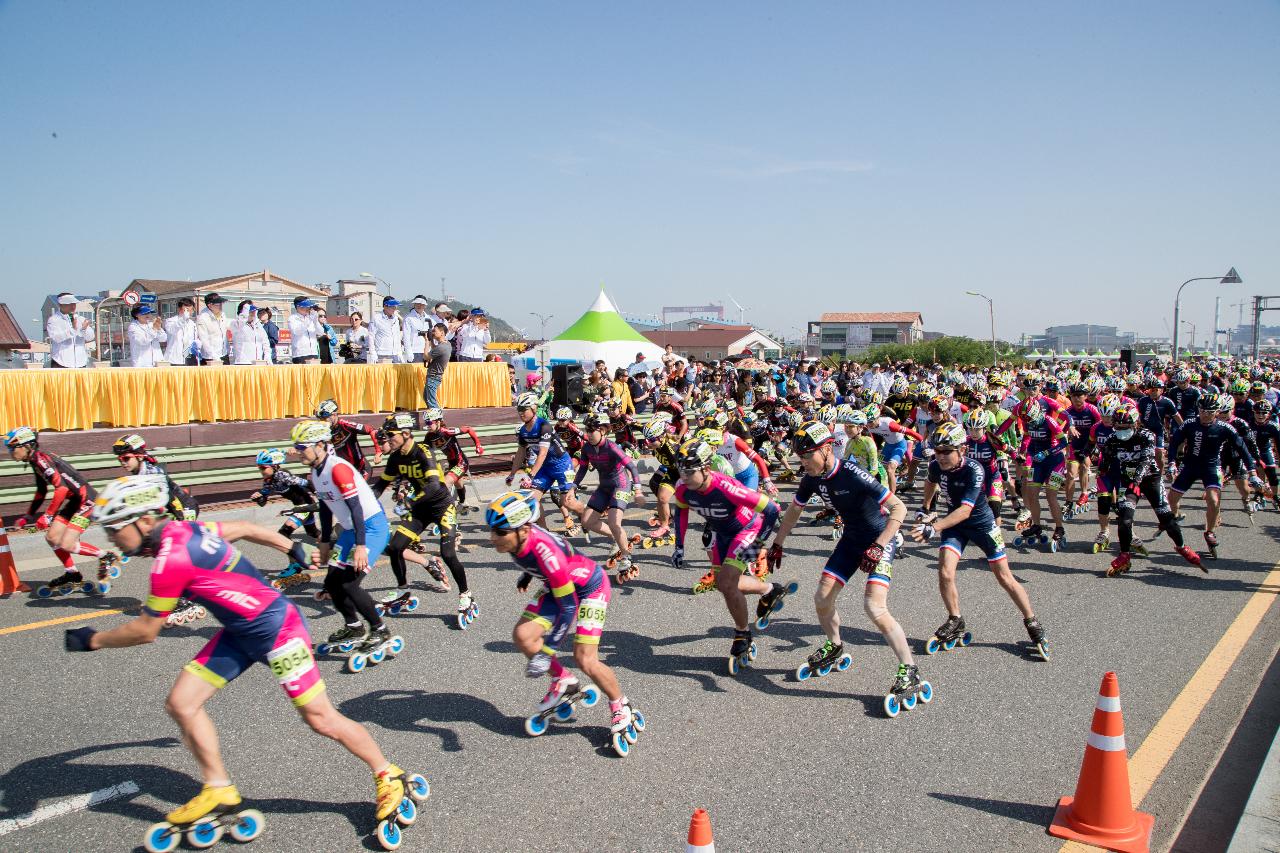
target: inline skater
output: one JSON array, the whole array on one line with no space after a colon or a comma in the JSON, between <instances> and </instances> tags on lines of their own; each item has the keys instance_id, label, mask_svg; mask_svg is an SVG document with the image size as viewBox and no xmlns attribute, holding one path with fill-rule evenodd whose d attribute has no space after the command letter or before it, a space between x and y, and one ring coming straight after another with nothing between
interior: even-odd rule
<instances>
[{"instance_id":1,"label":"inline skater","mask_svg":"<svg viewBox=\"0 0 1280 853\"><path fill-rule=\"evenodd\" d=\"M1269 401L1261 400L1254 403L1255 438L1259 451L1258 461L1262 466L1270 492L1273 509L1280 509L1280 496L1278 492L1276 450L1280 448L1280 428L1273 416L1275 409Z\"/></svg>"},{"instance_id":2,"label":"inline skater","mask_svg":"<svg viewBox=\"0 0 1280 853\"><path fill-rule=\"evenodd\" d=\"M887 476L889 492L897 492L897 469L908 457L909 439L919 442L924 440L924 436L893 418L881 415L882 409L877 405L875 418L867 411L868 429L871 435L881 439L880 453L881 461Z\"/></svg>"},{"instance_id":3,"label":"inline skater","mask_svg":"<svg viewBox=\"0 0 1280 853\"><path fill-rule=\"evenodd\" d=\"M571 517L564 505L564 495L569 489L568 473L573 468L573 461L552 424L537 414L541 399L538 394L527 392L517 397L516 406L521 425L517 431L518 450L513 454L511 470L506 480L508 487L512 485L518 473L522 474L521 487L527 486L538 499L549 492L552 501L564 518L566 531L571 528Z\"/></svg>"},{"instance_id":4,"label":"inline skater","mask_svg":"<svg viewBox=\"0 0 1280 853\"><path fill-rule=\"evenodd\" d=\"M1157 462L1155 437L1149 430L1136 428L1140 418L1136 408L1126 404L1117 408L1112 418L1113 432L1102 448L1099 469L1106 471L1108 483L1115 487L1120 552L1106 573L1109 578L1128 571L1132 558L1133 524L1138 496L1145 498L1155 513L1161 530L1168 534L1179 554L1191 564L1207 572L1198 554L1184 543L1181 528L1167 502L1161 468Z\"/></svg>"},{"instance_id":5,"label":"inline skater","mask_svg":"<svg viewBox=\"0 0 1280 853\"><path fill-rule=\"evenodd\" d=\"M636 442L634 432L635 417L625 410L622 399L613 398L607 402L607 411L611 433L615 443L630 452L636 448Z\"/></svg>"},{"instance_id":6,"label":"inline skater","mask_svg":"<svg viewBox=\"0 0 1280 853\"><path fill-rule=\"evenodd\" d=\"M555 433L572 459L575 466L583 465L582 454L582 449L585 442L582 431L574 421L575 415L573 409L567 406L562 406L555 411L556 422L554 426ZM572 515L566 515L565 527L563 531L566 536L571 536L579 531ZM584 533L586 540L589 545L589 533Z\"/></svg>"},{"instance_id":7,"label":"inline skater","mask_svg":"<svg viewBox=\"0 0 1280 853\"><path fill-rule=\"evenodd\" d=\"M13 460L30 465L35 479L35 493L27 511L16 520L14 527L19 530L32 523L45 534L45 540L64 568L64 572L36 591L42 598L55 594L65 594L77 587L85 586L83 575L76 568L73 556L84 556L98 559L98 590L113 575L119 575L119 555L81 541L81 537L91 522L96 492L85 477L66 461L55 455L39 449L37 432L30 427L22 426L7 432L5 444ZM54 490L45 512L40 512L51 486Z\"/></svg>"},{"instance_id":8,"label":"inline skater","mask_svg":"<svg viewBox=\"0 0 1280 853\"><path fill-rule=\"evenodd\" d=\"M183 741L200 767L203 785L198 795L166 816L168 823L155 826L148 834L149 848L168 849L172 832L181 832L207 815L240 817L242 800L223 762L215 727L204 706L215 693L257 662L268 665L305 722L317 733L331 738L369 766L375 780L377 821L387 819L399 808L411 778L386 758L366 728L338 712L330 701L311 652L311 640L303 615L293 603L266 583L262 573L230 543L244 540L289 553L297 546L276 533L246 522L205 523L168 521L164 517L172 499L161 476L124 477L111 482L96 501L97 515L112 542L128 555L153 556L149 595L142 612L130 621L104 632L85 626L64 632L67 651L88 651L135 646L155 641L175 603L184 596L198 601L224 626L181 671L166 701L166 709L183 733Z\"/></svg>"},{"instance_id":9,"label":"inline skater","mask_svg":"<svg viewBox=\"0 0 1280 853\"><path fill-rule=\"evenodd\" d=\"M1150 431L1155 441L1155 453L1160 472L1167 470L1166 443L1166 436L1174 428L1181 425L1183 418L1174 402L1163 395L1165 385L1156 375L1148 375L1141 383L1142 394L1137 401L1137 410L1139 414L1139 422L1144 429Z\"/></svg>"},{"instance_id":10,"label":"inline skater","mask_svg":"<svg viewBox=\"0 0 1280 853\"><path fill-rule=\"evenodd\" d=\"M446 484L435 456L429 447L415 441L413 436L414 416L406 411L387 416L378 438L391 450L383 474L371 485L375 503L392 483L404 480L415 494L406 516L398 521L385 547L398 587L379 602L385 609L408 602L410 598L406 561L416 563L430 570L431 562L413 549L433 525L438 530L440 555L457 585L459 596L457 607L459 626L465 628L477 612L465 570L456 553L457 521L453 490Z\"/></svg>"},{"instance_id":11,"label":"inline skater","mask_svg":"<svg viewBox=\"0 0 1280 853\"><path fill-rule=\"evenodd\" d=\"M735 479L749 489L756 490L763 486L765 493L776 497L777 490L770 476L769 469L766 461L752 449L750 445L739 436L718 426L707 426L699 429L694 436L713 447L718 455L726 461Z\"/></svg>"},{"instance_id":12,"label":"inline skater","mask_svg":"<svg viewBox=\"0 0 1280 853\"><path fill-rule=\"evenodd\" d=\"M673 426L666 419L656 418L645 425L642 433L645 444L659 466L648 483L649 491L656 499L656 514L649 524L653 528L648 535L651 541L665 543L668 538L674 539L671 529L671 499L674 494L678 479L677 457L679 446L679 440Z\"/></svg>"},{"instance_id":13,"label":"inline skater","mask_svg":"<svg viewBox=\"0 0 1280 853\"><path fill-rule=\"evenodd\" d=\"M294 512L287 514L277 532L289 540L300 526L315 542L320 539L320 531L315 522L315 495L310 481L294 475L284 469L286 453L278 449L267 449L257 453L256 462L264 482L250 496L250 500L264 507L271 497L280 496L290 501L295 508ZM276 589L283 589L311 581L311 575L305 571L307 559L293 562L284 570L275 575L271 582Z\"/></svg>"},{"instance_id":14,"label":"inline skater","mask_svg":"<svg viewBox=\"0 0 1280 853\"><path fill-rule=\"evenodd\" d=\"M446 426L443 413L439 408L428 408L421 416L426 432L424 440L434 450L442 453L448 467L444 474L444 483L456 492L458 511L462 514L468 514L472 508L466 504L466 485L470 478L469 460L460 445L459 436L465 434L470 438L477 456L484 456L484 448L473 428L465 425L454 428Z\"/></svg>"},{"instance_id":15,"label":"inline skater","mask_svg":"<svg viewBox=\"0 0 1280 853\"><path fill-rule=\"evenodd\" d=\"M582 451L584 464L579 467L565 500L565 506L580 516L583 529L611 537L618 548L606 564L610 568L617 567L617 582L624 584L635 578L639 570L632 560L631 544L622 528L622 514L633 499L643 505L643 494L640 486L638 469L632 457L620 446L606 437L606 420L595 414L588 414L584 419L583 426L585 442ZM585 505L573 496L591 468L598 473L599 483Z\"/></svg>"},{"instance_id":16,"label":"inline skater","mask_svg":"<svg viewBox=\"0 0 1280 853\"><path fill-rule=\"evenodd\" d=\"M1177 518L1182 495L1197 482L1203 484L1206 507L1206 516L1204 536L1210 557L1216 558L1218 542L1216 531L1220 513L1221 471L1223 445L1230 444L1240 457L1248 460L1248 469L1254 466L1239 434L1230 425L1217 421L1217 413L1224 400L1232 402L1215 392L1206 392L1201 395L1197 403L1199 409L1197 419L1185 421L1175 432L1169 448L1169 457L1176 459L1178 450L1185 445L1185 451L1181 467L1170 488L1170 508Z\"/></svg>"},{"instance_id":17,"label":"inline skater","mask_svg":"<svg viewBox=\"0 0 1280 853\"><path fill-rule=\"evenodd\" d=\"M320 539L311 560L315 566L329 565L322 586L344 619L344 626L329 636L328 644L359 642L359 654L370 654L389 643L391 636L370 595L360 584L389 543L389 526L386 515L372 489L350 462L337 456L330 443L332 432L328 422L304 419L294 426L291 435L293 446L310 469L310 479L319 501ZM334 542L332 535L335 522L343 529L336 539L337 558L330 563ZM361 628L361 616L368 624L368 633Z\"/></svg>"},{"instance_id":18,"label":"inline skater","mask_svg":"<svg viewBox=\"0 0 1280 853\"><path fill-rule=\"evenodd\" d=\"M670 416L669 420L674 429L677 440L682 440L688 430L688 419L684 408L672 390L668 386L664 385L658 388L657 403L654 410L655 417L664 413Z\"/></svg>"},{"instance_id":19,"label":"inline skater","mask_svg":"<svg viewBox=\"0 0 1280 853\"><path fill-rule=\"evenodd\" d=\"M1224 445L1222 461L1224 476L1233 480L1241 497L1245 512L1249 515L1251 524L1254 509L1251 497L1251 488L1262 492L1263 484L1255 470L1260 453L1254 436L1253 409L1252 404L1248 409L1248 421L1234 414L1239 405L1225 398L1220 404L1217 421L1227 424L1239 435L1247 452L1242 456L1236 453L1232 445Z\"/></svg>"},{"instance_id":20,"label":"inline skater","mask_svg":"<svg viewBox=\"0 0 1280 853\"><path fill-rule=\"evenodd\" d=\"M808 422L797 431L794 446L804 470L793 501L784 516L768 555L769 566L777 571L781 564L785 543L811 497L817 495L841 517L843 533L822 570L814 597L815 611L826 639L806 660L811 672L838 664L844 656L836 598L859 569L867 574L864 589L864 612L880 632L898 660L897 674L889 694L896 696L914 695L922 689L919 674L904 632L887 607L893 563L899 544L897 533L906 515L906 506L880 482L852 460L841 460L834 452L831 433L824 424Z\"/></svg>"},{"instance_id":21,"label":"inline skater","mask_svg":"<svg viewBox=\"0 0 1280 853\"><path fill-rule=\"evenodd\" d=\"M372 442L374 450L373 465L380 465L383 460L383 447L379 444L376 428L340 416L338 406L334 399L326 399L319 404L315 413L315 419L326 421L330 425L332 438L331 447L338 457L350 463L366 481L373 481L373 470L359 442L359 437L362 433L368 436Z\"/></svg>"},{"instance_id":22,"label":"inline skater","mask_svg":"<svg viewBox=\"0 0 1280 853\"><path fill-rule=\"evenodd\" d=\"M734 479L711 469L712 460L718 454L704 442L694 439L685 442L679 450L678 463L681 481L674 493L676 541L670 563L678 569L684 566L684 541L691 508L708 520L713 538L709 554L715 587L723 596L735 628L735 635L730 654L732 660L740 659L753 645L748 620L746 595L759 595L757 617L770 613L788 591L779 583L766 583L748 571L756 562L761 541L774 529L779 515L778 505L768 497L745 487ZM736 674L736 667L731 665L731 674ZM733 571L721 571L725 566Z\"/></svg>"},{"instance_id":23,"label":"inline skater","mask_svg":"<svg viewBox=\"0 0 1280 853\"><path fill-rule=\"evenodd\" d=\"M992 427L992 417L985 408L976 408L965 414L964 423L967 439L965 455L978 463L982 467L984 478L984 497L999 528L1004 495L1003 483L999 473L999 446L991 439L989 432Z\"/></svg>"},{"instance_id":24,"label":"inline skater","mask_svg":"<svg viewBox=\"0 0 1280 853\"><path fill-rule=\"evenodd\" d=\"M490 503L485 515L491 543L497 552L509 554L523 570L516 589L524 593L535 577L543 582L544 590L526 607L512 633L513 643L527 657L526 676L533 677L550 674L551 687L538 705L540 711L550 710L580 691L580 681L559 662L556 651L571 626L574 630L574 663L607 695L612 716L611 733L621 733L633 722L633 715L629 701L623 693L613 670L599 659L599 646L611 595L609 576L594 561L575 552L570 543L536 524L541 501L529 492L505 492Z\"/></svg>"},{"instance_id":25,"label":"inline skater","mask_svg":"<svg viewBox=\"0 0 1280 853\"><path fill-rule=\"evenodd\" d=\"M1029 525L1023 533L1023 540L1031 540L1043 534L1040 519L1040 490L1044 489L1054 527L1051 548L1055 552L1064 545L1066 539L1062 513L1057 492L1065 480L1065 457L1062 440L1063 428L1041 405L1039 400L1031 400L1024 406L1020 403L1021 411L1015 410L1014 416L1025 420L1024 433L1020 454L1029 473L1023 484L1023 503L1030 514Z\"/></svg>"},{"instance_id":26,"label":"inline skater","mask_svg":"<svg viewBox=\"0 0 1280 853\"><path fill-rule=\"evenodd\" d=\"M965 546L971 543L981 548L997 581L1020 611L1033 647L1042 658L1048 660L1048 649L1045 631L1038 621L1025 590L1013 575L1005 550L1003 536L983 496L985 484L982 465L964 456L965 430L957 425L941 425L932 435L935 454L929 465L924 494L924 509L917 514L918 525L911 535L915 542L927 542L937 535L941 536L938 565L940 593L949 619L938 628L925 651L935 650L939 644L952 649L956 643L967 644L967 632L961 612L955 573ZM930 520L938 491L946 494L948 515Z\"/></svg>"},{"instance_id":27,"label":"inline skater","mask_svg":"<svg viewBox=\"0 0 1280 853\"><path fill-rule=\"evenodd\" d=\"M1101 420L1101 414L1097 407L1087 401L1088 387L1083 381L1076 381L1068 387L1070 404L1066 410L1068 421L1068 441L1066 450L1067 474L1064 495L1067 517L1073 518L1086 510L1090 497L1092 459L1095 449L1093 438L1093 429ZM1077 486L1080 492L1078 501L1073 500Z\"/></svg>"}]
</instances>

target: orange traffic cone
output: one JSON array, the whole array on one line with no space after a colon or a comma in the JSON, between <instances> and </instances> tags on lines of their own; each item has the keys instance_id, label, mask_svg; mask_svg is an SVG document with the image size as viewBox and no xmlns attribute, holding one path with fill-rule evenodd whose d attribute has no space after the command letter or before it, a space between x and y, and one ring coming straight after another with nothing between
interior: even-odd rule
<instances>
[{"instance_id":1,"label":"orange traffic cone","mask_svg":"<svg viewBox=\"0 0 1280 853\"><path fill-rule=\"evenodd\" d=\"M1048 832L1052 836L1074 840L1125 853L1147 853L1154 816L1132 809L1126 750L1117 678L1115 672L1107 672L1103 678L1074 797L1061 797Z\"/></svg>"},{"instance_id":2,"label":"orange traffic cone","mask_svg":"<svg viewBox=\"0 0 1280 853\"><path fill-rule=\"evenodd\" d=\"M686 853L714 853L715 848L708 814L703 808L696 809L692 816L687 840Z\"/></svg>"},{"instance_id":3,"label":"orange traffic cone","mask_svg":"<svg viewBox=\"0 0 1280 853\"><path fill-rule=\"evenodd\" d=\"M15 592L30 592L30 587L21 581L18 576L15 563L13 559L7 535L7 531L0 518L0 597L7 597Z\"/></svg>"}]
</instances>

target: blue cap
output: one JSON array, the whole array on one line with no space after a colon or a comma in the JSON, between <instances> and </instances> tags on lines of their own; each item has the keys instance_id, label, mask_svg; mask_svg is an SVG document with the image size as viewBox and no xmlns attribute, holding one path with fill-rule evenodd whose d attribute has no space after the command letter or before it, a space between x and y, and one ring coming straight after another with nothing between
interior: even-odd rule
<instances>
[{"instance_id":1,"label":"blue cap","mask_svg":"<svg viewBox=\"0 0 1280 853\"><path fill-rule=\"evenodd\" d=\"M141 304L138 308L137 312L137 316L141 316L156 313L148 304Z\"/></svg>"},{"instance_id":2,"label":"blue cap","mask_svg":"<svg viewBox=\"0 0 1280 853\"><path fill-rule=\"evenodd\" d=\"M392 296L386 296L383 300L383 307L395 307L400 305L401 303Z\"/></svg>"},{"instance_id":3,"label":"blue cap","mask_svg":"<svg viewBox=\"0 0 1280 853\"><path fill-rule=\"evenodd\" d=\"M470 312L470 316L474 317L479 316L485 316L486 312L481 308L477 307L478 308L473 308Z\"/></svg>"},{"instance_id":4,"label":"blue cap","mask_svg":"<svg viewBox=\"0 0 1280 853\"><path fill-rule=\"evenodd\" d=\"M312 300L308 298L304 298L304 299L297 303L296 308L313 308L317 306L317 303Z\"/></svg>"}]
</instances>

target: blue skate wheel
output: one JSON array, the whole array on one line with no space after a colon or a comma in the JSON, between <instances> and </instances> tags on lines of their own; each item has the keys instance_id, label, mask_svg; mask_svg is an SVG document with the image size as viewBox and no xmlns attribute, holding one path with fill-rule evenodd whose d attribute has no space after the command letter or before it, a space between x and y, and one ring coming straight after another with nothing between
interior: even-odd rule
<instances>
[{"instance_id":1,"label":"blue skate wheel","mask_svg":"<svg viewBox=\"0 0 1280 853\"><path fill-rule=\"evenodd\" d=\"M731 655L728 659L728 673L732 676L737 676L741 670L741 666L740 659L736 656Z\"/></svg>"},{"instance_id":2,"label":"blue skate wheel","mask_svg":"<svg viewBox=\"0 0 1280 853\"><path fill-rule=\"evenodd\" d=\"M914 709L916 705L916 696L913 692L905 695L901 700L904 707L908 710Z\"/></svg>"},{"instance_id":3,"label":"blue skate wheel","mask_svg":"<svg viewBox=\"0 0 1280 853\"><path fill-rule=\"evenodd\" d=\"M86 580L81 583L80 586L81 591L87 594L93 594L97 592L97 585L96 581L90 581Z\"/></svg>"},{"instance_id":4,"label":"blue skate wheel","mask_svg":"<svg viewBox=\"0 0 1280 853\"><path fill-rule=\"evenodd\" d=\"M633 723L622 733L629 744L635 744L638 739L638 732Z\"/></svg>"},{"instance_id":5,"label":"blue skate wheel","mask_svg":"<svg viewBox=\"0 0 1280 853\"><path fill-rule=\"evenodd\" d=\"M228 831L231 837L237 842L246 843L253 841L262 833L265 823L265 819L261 812L255 809L248 809L237 814L234 822L230 824Z\"/></svg>"},{"instance_id":6,"label":"blue skate wheel","mask_svg":"<svg viewBox=\"0 0 1280 853\"><path fill-rule=\"evenodd\" d=\"M621 732L612 734L611 741L612 746L616 754L621 757L626 757L630 751L630 744Z\"/></svg>"},{"instance_id":7,"label":"blue skate wheel","mask_svg":"<svg viewBox=\"0 0 1280 853\"><path fill-rule=\"evenodd\" d=\"M98 581L95 586L94 592L100 595L105 595L109 593L111 588L111 583L108 581Z\"/></svg>"},{"instance_id":8,"label":"blue skate wheel","mask_svg":"<svg viewBox=\"0 0 1280 853\"><path fill-rule=\"evenodd\" d=\"M58 588L58 594L61 596L70 596L76 587L72 584L67 584Z\"/></svg>"},{"instance_id":9,"label":"blue skate wheel","mask_svg":"<svg viewBox=\"0 0 1280 853\"><path fill-rule=\"evenodd\" d=\"M600 695L598 689L593 685L586 687L583 691L583 696L582 703L584 707L592 707L599 701Z\"/></svg>"},{"instance_id":10,"label":"blue skate wheel","mask_svg":"<svg viewBox=\"0 0 1280 853\"><path fill-rule=\"evenodd\" d=\"M472 607L473 613L473 617L478 617L480 614L480 607L478 603L473 601Z\"/></svg>"},{"instance_id":11,"label":"blue skate wheel","mask_svg":"<svg viewBox=\"0 0 1280 853\"><path fill-rule=\"evenodd\" d=\"M349 653L355 649L356 645L355 641L345 641L340 643L338 647L339 651L343 653Z\"/></svg>"},{"instance_id":12,"label":"blue skate wheel","mask_svg":"<svg viewBox=\"0 0 1280 853\"><path fill-rule=\"evenodd\" d=\"M960 646L967 646L972 642L973 636L971 632L966 631L960 639Z\"/></svg>"},{"instance_id":13,"label":"blue skate wheel","mask_svg":"<svg viewBox=\"0 0 1280 853\"><path fill-rule=\"evenodd\" d=\"M121 571L120 567L116 565L112 565L109 569L108 574L111 579L118 579L121 575Z\"/></svg>"},{"instance_id":14,"label":"blue skate wheel","mask_svg":"<svg viewBox=\"0 0 1280 853\"><path fill-rule=\"evenodd\" d=\"M748 661L754 661L757 656L757 648L756 643L752 642L747 652L746 657Z\"/></svg>"},{"instance_id":15,"label":"blue skate wheel","mask_svg":"<svg viewBox=\"0 0 1280 853\"><path fill-rule=\"evenodd\" d=\"M199 820L188 830L186 835L188 843L196 849L207 849L217 843L223 832L222 826L213 817L204 817Z\"/></svg>"},{"instance_id":16,"label":"blue skate wheel","mask_svg":"<svg viewBox=\"0 0 1280 853\"><path fill-rule=\"evenodd\" d=\"M164 822L151 825L144 839L144 848L151 853L169 853L176 848L180 842L180 835L170 823Z\"/></svg>"},{"instance_id":17,"label":"blue skate wheel","mask_svg":"<svg viewBox=\"0 0 1280 853\"><path fill-rule=\"evenodd\" d=\"M918 697L921 703L928 704L933 699L933 690L930 682L927 681L923 681L918 692Z\"/></svg>"},{"instance_id":18,"label":"blue skate wheel","mask_svg":"<svg viewBox=\"0 0 1280 853\"><path fill-rule=\"evenodd\" d=\"M369 659L372 663L377 664L382 663L386 656L386 646L379 646L370 653Z\"/></svg>"},{"instance_id":19,"label":"blue skate wheel","mask_svg":"<svg viewBox=\"0 0 1280 853\"><path fill-rule=\"evenodd\" d=\"M426 778L420 774L412 774L407 777L407 784L406 789L410 797L419 803L426 801L430 795L430 785Z\"/></svg>"},{"instance_id":20,"label":"blue skate wheel","mask_svg":"<svg viewBox=\"0 0 1280 853\"><path fill-rule=\"evenodd\" d=\"M526 719L525 724L525 730L530 736L535 737L542 735L546 732L548 725L546 720L540 715L534 715Z\"/></svg>"},{"instance_id":21,"label":"blue skate wheel","mask_svg":"<svg viewBox=\"0 0 1280 853\"><path fill-rule=\"evenodd\" d=\"M829 675L832 669L832 665L828 664L823 666L818 669L817 675L823 677Z\"/></svg>"},{"instance_id":22,"label":"blue skate wheel","mask_svg":"<svg viewBox=\"0 0 1280 853\"><path fill-rule=\"evenodd\" d=\"M357 653L348 658L347 663L347 668L350 673L359 673L365 669L368 661L365 655L361 653Z\"/></svg>"},{"instance_id":23,"label":"blue skate wheel","mask_svg":"<svg viewBox=\"0 0 1280 853\"><path fill-rule=\"evenodd\" d=\"M457 627L461 630L465 630L469 624L465 612L455 614Z\"/></svg>"},{"instance_id":24,"label":"blue skate wheel","mask_svg":"<svg viewBox=\"0 0 1280 853\"><path fill-rule=\"evenodd\" d=\"M316 653L320 655L327 655L332 651L333 647L329 643L323 642L317 645L315 649Z\"/></svg>"},{"instance_id":25,"label":"blue skate wheel","mask_svg":"<svg viewBox=\"0 0 1280 853\"><path fill-rule=\"evenodd\" d=\"M642 713L633 709L634 720L633 724L637 731L642 732L645 730L646 722Z\"/></svg>"},{"instance_id":26,"label":"blue skate wheel","mask_svg":"<svg viewBox=\"0 0 1280 853\"><path fill-rule=\"evenodd\" d=\"M883 704L884 711L889 718L895 718L901 710L901 706L897 698L894 694L890 694L885 697Z\"/></svg>"},{"instance_id":27,"label":"blue skate wheel","mask_svg":"<svg viewBox=\"0 0 1280 853\"><path fill-rule=\"evenodd\" d=\"M940 647L939 643L936 637L932 637L926 642L925 651L926 655L931 655L935 654L939 651Z\"/></svg>"},{"instance_id":28,"label":"blue skate wheel","mask_svg":"<svg viewBox=\"0 0 1280 853\"><path fill-rule=\"evenodd\" d=\"M839 660L836 666L837 670L842 672L847 670L851 667L853 660L850 654L846 653Z\"/></svg>"},{"instance_id":29,"label":"blue skate wheel","mask_svg":"<svg viewBox=\"0 0 1280 853\"><path fill-rule=\"evenodd\" d=\"M948 651L953 650L957 644L958 639L955 638L947 640L943 643L943 648Z\"/></svg>"},{"instance_id":30,"label":"blue skate wheel","mask_svg":"<svg viewBox=\"0 0 1280 853\"><path fill-rule=\"evenodd\" d=\"M573 706L569 703L562 703L555 708L555 715L558 720L562 722L566 722L573 718L574 714Z\"/></svg>"},{"instance_id":31,"label":"blue skate wheel","mask_svg":"<svg viewBox=\"0 0 1280 853\"><path fill-rule=\"evenodd\" d=\"M48 599L53 595L53 589L46 585L37 588L36 593L37 598Z\"/></svg>"},{"instance_id":32,"label":"blue skate wheel","mask_svg":"<svg viewBox=\"0 0 1280 853\"><path fill-rule=\"evenodd\" d=\"M400 828L394 820L387 819L380 822L377 827L376 834L377 840L384 850L394 850L400 847L403 837Z\"/></svg>"},{"instance_id":33,"label":"blue skate wheel","mask_svg":"<svg viewBox=\"0 0 1280 853\"><path fill-rule=\"evenodd\" d=\"M419 607L420 601L417 597L411 597L408 601L406 605L406 610L410 612L417 611L415 610Z\"/></svg>"},{"instance_id":34,"label":"blue skate wheel","mask_svg":"<svg viewBox=\"0 0 1280 853\"><path fill-rule=\"evenodd\" d=\"M811 669L809 664L806 662L799 665L795 671L795 677L798 682L803 682L809 679L811 675Z\"/></svg>"},{"instance_id":35,"label":"blue skate wheel","mask_svg":"<svg viewBox=\"0 0 1280 853\"><path fill-rule=\"evenodd\" d=\"M127 555L121 555L119 559L120 565L123 565L129 563L131 559L131 557Z\"/></svg>"},{"instance_id":36,"label":"blue skate wheel","mask_svg":"<svg viewBox=\"0 0 1280 853\"><path fill-rule=\"evenodd\" d=\"M396 656L404 650L405 642L402 637L397 635L392 637L387 646L386 649L389 655Z\"/></svg>"},{"instance_id":37,"label":"blue skate wheel","mask_svg":"<svg viewBox=\"0 0 1280 853\"><path fill-rule=\"evenodd\" d=\"M1057 553L1059 549L1059 542L1056 540L1051 540L1049 544L1052 553Z\"/></svg>"},{"instance_id":38,"label":"blue skate wheel","mask_svg":"<svg viewBox=\"0 0 1280 853\"><path fill-rule=\"evenodd\" d=\"M401 613L401 604L396 604L390 605L388 609L390 614L397 616Z\"/></svg>"},{"instance_id":39,"label":"blue skate wheel","mask_svg":"<svg viewBox=\"0 0 1280 853\"><path fill-rule=\"evenodd\" d=\"M414 800L407 796L403 796L397 809L396 820L402 826L410 826L417 820L418 814L418 810Z\"/></svg>"},{"instance_id":40,"label":"blue skate wheel","mask_svg":"<svg viewBox=\"0 0 1280 853\"><path fill-rule=\"evenodd\" d=\"M766 630L770 622L770 616L768 614L758 617L755 621L755 626L757 630Z\"/></svg>"}]
</instances>

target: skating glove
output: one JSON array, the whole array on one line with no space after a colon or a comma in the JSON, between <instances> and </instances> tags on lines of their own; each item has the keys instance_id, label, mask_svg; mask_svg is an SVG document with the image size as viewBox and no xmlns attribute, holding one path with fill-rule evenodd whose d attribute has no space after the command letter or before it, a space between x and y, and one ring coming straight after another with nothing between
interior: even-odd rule
<instances>
[{"instance_id":1,"label":"skating glove","mask_svg":"<svg viewBox=\"0 0 1280 853\"><path fill-rule=\"evenodd\" d=\"M516 587L519 592L523 593L527 591L534 576L527 572L522 572L517 581Z\"/></svg>"},{"instance_id":2,"label":"skating glove","mask_svg":"<svg viewBox=\"0 0 1280 853\"><path fill-rule=\"evenodd\" d=\"M88 627L83 627L75 629L69 629L65 631L65 637L64 641L66 651L70 652L85 651L91 651L90 642L90 638L96 633L95 629Z\"/></svg>"},{"instance_id":3,"label":"skating glove","mask_svg":"<svg viewBox=\"0 0 1280 853\"><path fill-rule=\"evenodd\" d=\"M526 669L526 676L532 678L539 677L546 674L549 670L551 660L551 656L543 652L538 652L529 660Z\"/></svg>"},{"instance_id":4,"label":"skating glove","mask_svg":"<svg viewBox=\"0 0 1280 853\"><path fill-rule=\"evenodd\" d=\"M774 543L769 549L767 553L767 565L771 573L777 571L781 565L783 557L783 550L780 544Z\"/></svg>"},{"instance_id":5,"label":"skating glove","mask_svg":"<svg viewBox=\"0 0 1280 853\"><path fill-rule=\"evenodd\" d=\"M928 542L933 538L936 532L935 528L929 524L922 524L913 532L913 539L920 542Z\"/></svg>"},{"instance_id":6,"label":"skating glove","mask_svg":"<svg viewBox=\"0 0 1280 853\"><path fill-rule=\"evenodd\" d=\"M32 518L28 515L23 515L15 520L14 525L15 529L20 530L31 524Z\"/></svg>"},{"instance_id":7,"label":"skating glove","mask_svg":"<svg viewBox=\"0 0 1280 853\"><path fill-rule=\"evenodd\" d=\"M875 570L883 558L885 549L879 544L874 543L864 551L861 561L860 567L863 572L870 574Z\"/></svg>"},{"instance_id":8,"label":"skating glove","mask_svg":"<svg viewBox=\"0 0 1280 853\"><path fill-rule=\"evenodd\" d=\"M52 521L52 516L46 514L39 516L36 520L36 526L38 530L46 530L50 525Z\"/></svg>"},{"instance_id":9,"label":"skating glove","mask_svg":"<svg viewBox=\"0 0 1280 853\"><path fill-rule=\"evenodd\" d=\"M484 447L480 445L476 445L475 451L477 456L483 456L485 453Z\"/></svg>"},{"instance_id":10,"label":"skating glove","mask_svg":"<svg viewBox=\"0 0 1280 853\"><path fill-rule=\"evenodd\" d=\"M673 550L670 561L673 568L680 569L684 567L684 550L682 547L678 547Z\"/></svg>"},{"instance_id":11,"label":"skating glove","mask_svg":"<svg viewBox=\"0 0 1280 853\"><path fill-rule=\"evenodd\" d=\"M1047 458L1048 452L1046 451L1039 451L1032 456L1032 460L1035 462L1040 462Z\"/></svg>"},{"instance_id":12,"label":"skating glove","mask_svg":"<svg viewBox=\"0 0 1280 853\"><path fill-rule=\"evenodd\" d=\"M922 523L928 514L926 513L924 509L916 510L915 517L915 521L918 523Z\"/></svg>"}]
</instances>

